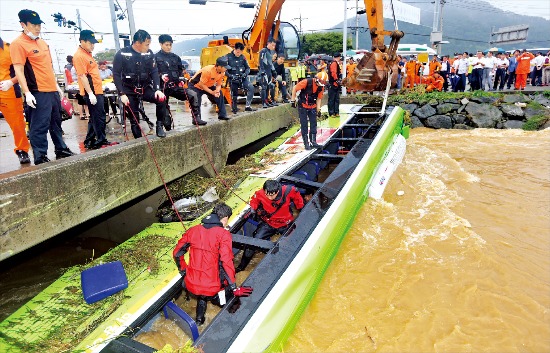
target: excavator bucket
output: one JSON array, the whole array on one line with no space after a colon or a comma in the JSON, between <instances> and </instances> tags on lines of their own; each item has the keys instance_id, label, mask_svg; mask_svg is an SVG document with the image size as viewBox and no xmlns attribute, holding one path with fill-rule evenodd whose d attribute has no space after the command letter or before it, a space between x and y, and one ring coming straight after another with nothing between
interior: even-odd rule
<instances>
[{"instance_id":1,"label":"excavator bucket","mask_svg":"<svg viewBox=\"0 0 550 353\"><path fill-rule=\"evenodd\" d=\"M357 65L354 71L343 80L343 85L349 89L359 91L383 91L386 89L388 73L390 72L388 64L388 61L384 60L384 54L378 50L372 52L366 53ZM397 83L397 64L393 62L392 69L393 74L391 78L392 82L390 86L395 87Z\"/></svg>"}]
</instances>

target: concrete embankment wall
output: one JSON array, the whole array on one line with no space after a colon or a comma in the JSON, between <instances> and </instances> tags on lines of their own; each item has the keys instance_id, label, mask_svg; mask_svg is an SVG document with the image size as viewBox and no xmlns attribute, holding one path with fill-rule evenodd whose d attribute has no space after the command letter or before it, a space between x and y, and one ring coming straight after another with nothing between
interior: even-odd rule
<instances>
[{"instance_id":1,"label":"concrete embankment wall","mask_svg":"<svg viewBox=\"0 0 550 353\"><path fill-rule=\"evenodd\" d=\"M5 174L0 178L0 261L40 243L82 223L142 196L163 186L145 139L141 138L108 148L94 151L19 171ZM225 165L229 153L258 140L290 124L294 115L288 104L248 114L241 114L227 122L211 123L200 128L200 135L195 127L182 131L171 131L165 139L151 137L152 147L166 182L172 181L199 168L213 176L213 170L203 148L203 140L217 170Z\"/></svg>"}]
</instances>

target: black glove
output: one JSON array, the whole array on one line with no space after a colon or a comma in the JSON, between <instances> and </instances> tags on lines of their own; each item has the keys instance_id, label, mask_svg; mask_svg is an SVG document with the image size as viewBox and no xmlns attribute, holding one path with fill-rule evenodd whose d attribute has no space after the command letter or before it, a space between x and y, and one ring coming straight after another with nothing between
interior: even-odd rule
<instances>
[{"instance_id":1,"label":"black glove","mask_svg":"<svg viewBox=\"0 0 550 353\"><path fill-rule=\"evenodd\" d=\"M291 101L291 105L293 108L297 108L297 102L295 101Z\"/></svg>"},{"instance_id":2,"label":"black glove","mask_svg":"<svg viewBox=\"0 0 550 353\"><path fill-rule=\"evenodd\" d=\"M321 116L321 111L319 111L321 110L317 111L317 117L320 118Z\"/></svg>"}]
</instances>

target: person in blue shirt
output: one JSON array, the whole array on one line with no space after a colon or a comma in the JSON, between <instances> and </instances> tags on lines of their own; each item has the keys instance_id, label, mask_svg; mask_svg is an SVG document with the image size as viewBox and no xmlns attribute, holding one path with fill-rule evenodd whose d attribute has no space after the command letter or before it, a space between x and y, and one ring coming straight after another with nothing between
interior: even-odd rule
<instances>
[{"instance_id":1,"label":"person in blue shirt","mask_svg":"<svg viewBox=\"0 0 550 353\"><path fill-rule=\"evenodd\" d=\"M518 63L517 58L520 54L519 50L515 50L513 54L509 59L509 64L507 72L507 77L506 81L507 89L510 89L513 84L514 84L515 80L515 73L517 66Z\"/></svg>"}]
</instances>

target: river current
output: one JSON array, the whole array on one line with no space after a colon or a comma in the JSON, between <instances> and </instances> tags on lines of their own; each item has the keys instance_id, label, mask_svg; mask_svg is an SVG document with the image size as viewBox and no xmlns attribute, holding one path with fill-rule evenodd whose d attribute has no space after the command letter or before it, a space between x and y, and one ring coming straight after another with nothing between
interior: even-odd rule
<instances>
[{"instance_id":1,"label":"river current","mask_svg":"<svg viewBox=\"0 0 550 353\"><path fill-rule=\"evenodd\" d=\"M368 200L362 207L313 299L284 348L284 352L550 352L550 131L526 132L519 130L441 130L413 129L409 139L404 161L390 181L382 200Z\"/></svg>"}]
</instances>

